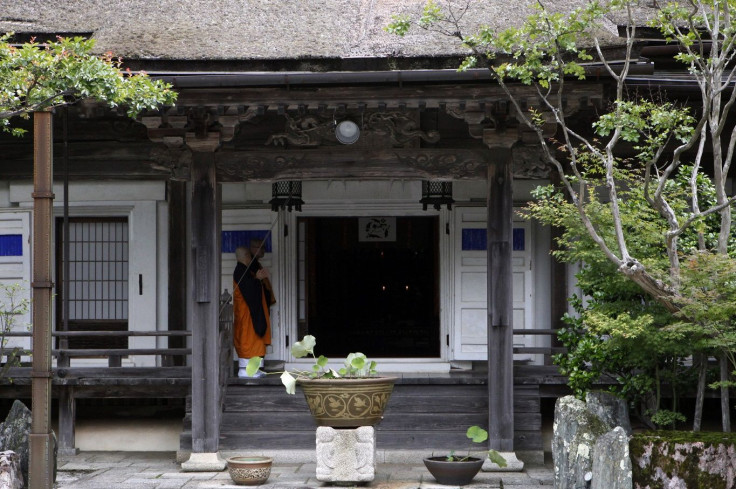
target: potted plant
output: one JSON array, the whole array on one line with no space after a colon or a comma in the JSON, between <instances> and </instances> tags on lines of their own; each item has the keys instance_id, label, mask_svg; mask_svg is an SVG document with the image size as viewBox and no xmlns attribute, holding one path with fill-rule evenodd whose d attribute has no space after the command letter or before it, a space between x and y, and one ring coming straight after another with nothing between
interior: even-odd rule
<instances>
[{"instance_id":1,"label":"potted plant","mask_svg":"<svg viewBox=\"0 0 736 489\"><path fill-rule=\"evenodd\" d=\"M396 377L378 376L375 361L368 361L365 355L359 352L349 354L344 361L344 366L337 370L328 367L329 359L322 355L317 357L314 352L316 341L315 336L307 335L291 347L291 354L296 358L312 357L315 361L310 370L285 371L281 373L281 380L288 394L295 394L297 383L301 386L311 413L318 425L343 428L353 428L361 426L373 426L382 420L383 413L392 391ZM253 375L258 370L261 361L260 357L252 357L246 368L247 375Z\"/></svg>"},{"instance_id":2,"label":"potted plant","mask_svg":"<svg viewBox=\"0 0 736 489\"><path fill-rule=\"evenodd\" d=\"M447 455L439 456L435 456L424 458L424 464L437 481L439 483L445 485L468 485L480 470L484 462L486 457L496 464L500 467L506 467L506 461L496 450L489 450L480 457L471 456L471 452L469 448L467 456L456 455L453 450ZM488 432L478 426L472 426L467 429L466 435L472 442L479 443L485 442L488 438Z\"/></svg>"}]
</instances>

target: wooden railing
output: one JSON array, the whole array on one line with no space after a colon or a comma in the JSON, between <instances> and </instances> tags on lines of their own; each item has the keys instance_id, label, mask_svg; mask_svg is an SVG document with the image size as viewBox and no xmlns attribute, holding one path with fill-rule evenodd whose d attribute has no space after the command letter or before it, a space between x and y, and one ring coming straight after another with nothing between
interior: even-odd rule
<instances>
[{"instance_id":1,"label":"wooden railing","mask_svg":"<svg viewBox=\"0 0 736 489\"><path fill-rule=\"evenodd\" d=\"M221 413L224 404L227 386L230 375L233 368L233 361L230 352L232 348L233 336L233 307L230 296L223 294L220 301L219 328L219 338L220 352L228 352L220 355L219 381L220 387L220 395L219 404Z\"/></svg>"},{"instance_id":2,"label":"wooden railing","mask_svg":"<svg viewBox=\"0 0 736 489\"><path fill-rule=\"evenodd\" d=\"M85 349L55 348L51 352L54 357L61 358L107 357L109 367L118 367L122 358L134 355L176 356L189 356L192 352L191 348L135 348L113 349ZM187 331L53 331L52 336L56 338L94 337L187 337L191 336L191 332ZM512 349L515 354L535 354L550 355L567 351L564 347L552 346L558 330L552 329L514 329L514 336L528 335L543 336L550 336L550 346L516 346ZM232 304L226 303L221 308L219 327L219 340L221 347L221 351L228 351L232 343L232 327L233 317ZM220 373L220 383L224 386L232 368L232 362L229 355L222 355ZM4 335L8 337L31 337L31 332L11 332ZM30 350L23 353L30 354Z\"/></svg>"},{"instance_id":3,"label":"wooden railing","mask_svg":"<svg viewBox=\"0 0 736 489\"><path fill-rule=\"evenodd\" d=\"M559 353L566 353L566 348L559 346L554 346L558 331L557 329L514 329L513 332L514 336L530 335L537 336L550 336L550 346L536 346L532 347L522 346L515 346L512 351L516 354L536 354L551 355Z\"/></svg>"},{"instance_id":4,"label":"wooden railing","mask_svg":"<svg viewBox=\"0 0 736 489\"><path fill-rule=\"evenodd\" d=\"M107 357L109 367L118 367L122 358L134 355L177 356L187 356L191 354L191 348L99 348L87 349L53 348L50 353L58 359L62 358ZM191 332L187 331L53 331L52 338L96 337L185 337L191 336ZM8 332L5 337L32 337L32 332ZM24 350L23 355L29 355L32 351Z\"/></svg>"}]
</instances>

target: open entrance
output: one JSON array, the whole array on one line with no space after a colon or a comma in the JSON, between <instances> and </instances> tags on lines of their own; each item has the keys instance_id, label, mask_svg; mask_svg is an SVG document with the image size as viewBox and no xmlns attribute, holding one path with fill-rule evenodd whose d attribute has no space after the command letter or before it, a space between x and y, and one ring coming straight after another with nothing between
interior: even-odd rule
<instances>
[{"instance_id":1,"label":"open entrance","mask_svg":"<svg viewBox=\"0 0 736 489\"><path fill-rule=\"evenodd\" d=\"M299 336L312 333L318 340L317 353L328 356L343 356L351 351L361 351L369 357L440 357L438 217L315 217L299 218L298 225Z\"/></svg>"}]
</instances>

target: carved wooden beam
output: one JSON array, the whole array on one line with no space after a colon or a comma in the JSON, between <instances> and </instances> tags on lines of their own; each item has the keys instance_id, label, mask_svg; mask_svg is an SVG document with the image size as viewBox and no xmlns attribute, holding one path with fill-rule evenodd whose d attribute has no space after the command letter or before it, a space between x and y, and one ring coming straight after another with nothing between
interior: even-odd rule
<instances>
[{"instance_id":1,"label":"carved wooden beam","mask_svg":"<svg viewBox=\"0 0 736 489\"><path fill-rule=\"evenodd\" d=\"M517 128L504 130L488 129L483 130L482 136L484 144L486 145L491 149L509 149L520 140L520 133Z\"/></svg>"},{"instance_id":2,"label":"carved wooden beam","mask_svg":"<svg viewBox=\"0 0 736 489\"><path fill-rule=\"evenodd\" d=\"M219 152L215 154L219 181L261 181L284 180L334 179L446 179L459 180L484 178L490 152L483 150L465 150L461 149L447 150L425 149L394 149L381 151L358 151L342 150L320 151L295 151Z\"/></svg>"},{"instance_id":3,"label":"carved wooden beam","mask_svg":"<svg viewBox=\"0 0 736 489\"><path fill-rule=\"evenodd\" d=\"M351 120L360 127L360 139L355 145L373 149L408 148L419 147L420 140L432 143L439 141L440 135L437 130L423 131L420 127L418 111L354 112L342 113L338 116L325 111L306 111L302 114L294 115L284 112L285 125L284 130L270 135L264 145L298 148L329 146L341 146L335 135L335 124L344 120Z\"/></svg>"},{"instance_id":4,"label":"carved wooden beam","mask_svg":"<svg viewBox=\"0 0 736 489\"><path fill-rule=\"evenodd\" d=\"M188 181L190 178L190 173L192 161L192 151L185 143L184 138L180 137L163 137L163 145L156 145L152 148L149 156L152 168L170 172L169 179L177 181Z\"/></svg>"},{"instance_id":5,"label":"carved wooden beam","mask_svg":"<svg viewBox=\"0 0 736 489\"><path fill-rule=\"evenodd\" d=\"M177 112L171 113L165 111L159 114L142 116L139 121L147 128L148 138L155 143L163 143L170 147L170 144L165 141L177 138L185 142L192 151L204 152L216 150L222 142L232 141L240 123L253 117L254 111L244 111L239 115L236 108L226 109L222 106L216 110L202 107L188 108L179 107L175 110L182 110L182 115Z\"/></svg>"},{"instance_id":6,"label":"carved wooden beam","mask_svg":"<svg viewBox=\"0 0 736 489\"><path fill-rule=\"evenodd\" d=\"M513 177L516 179L548 179L552 168L545 158L542 149L539 145L516 145L511 150L513 163L512 168Z\"/></svg>"}]
</instances>

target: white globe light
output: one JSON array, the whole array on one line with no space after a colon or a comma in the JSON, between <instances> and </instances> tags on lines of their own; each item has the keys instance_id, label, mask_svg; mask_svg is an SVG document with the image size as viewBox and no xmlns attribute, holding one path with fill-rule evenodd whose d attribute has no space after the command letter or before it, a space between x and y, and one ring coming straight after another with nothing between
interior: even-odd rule
<instances>
[{"instance_id":1,"label":"white globe light","mask_svg":"<svg viewBox=\"0 0 736 489\"><path fill-rule=\"evenodd\" d=\"M357 124L348 120L346 120L339 123L336 127L335 134L338 141L343 144L352 144L358 140L360 134L360 130Z\"/></svg>"}]
</instances>

